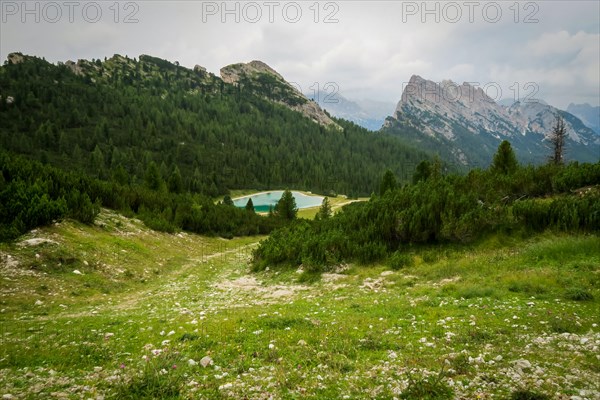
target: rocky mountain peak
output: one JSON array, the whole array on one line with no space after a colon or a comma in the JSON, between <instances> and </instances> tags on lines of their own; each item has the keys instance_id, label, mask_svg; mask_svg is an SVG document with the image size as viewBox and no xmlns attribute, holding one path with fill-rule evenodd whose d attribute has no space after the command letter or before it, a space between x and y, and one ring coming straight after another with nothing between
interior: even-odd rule
<instances>
[{"instance_id":1,"label":"rocky mountain peak","mask_svg":"<svg viewBox=\"0 0 600 400\"><path fill-rule=\"evenodd\" d=\"M339 126L320 108L318 104L310 100L295 87L286 81L281 74L262 61L255 60L248 63L239 63L229 65L220 69L220 74L223 81L227 83L240 85L244 86L243 90L251 90L274 102L284 105L293 110L300 112L307 117L324 126L333 127L339 130Z\"/></svg>"},{"instance_id":2,"label":"rocky mountain peak","mask_svg":"<svg viewBox=\"0 0 600 400\"><path fill-rule=\"evenodd\" d=\"M24 57L22 53L10 53L7 58L7 60L9 63L10 64L17 64L23 62L25 58Z\"/></svg>"},{"instance_id":3,"label":"rocky mountain peak","mask_svg":"<svg viewBox=\"0 0 600 400\"><path fill-rule=\"evenodd\" d=\"M239 63L226 66L220 69L221 78L227 83L237 83L244 75L249 78L251 78L261 74L267 74L273 76L282 81L285 81L281 75L264 62L258 60L254 60L248 63Z\"/></svg>"},{"instance_id":4,"label":"rocky mountain peak","mask_svg":"<svg viewBox=\"0 0 600 400\"><path fill-rule=\"evenodd\" d=\"M565 120L565 128L574 153L572 158L591 159L594 151L599 154L600 139L575 116L539 101L533 102L515 102L509 106L502 106L489 97L481 87L465 82L459 85L449 79L437 83L414 74L404 88L401 99L398 103L394 115L386 120L385 127L400 127L418 132L438 142L446 142L453 147L452 154L462 164L473 163L473 156L481 158L472 150L483 151L493 154L500 141L507 139L526 157L540 161L546 151L546 144L558 114ZM465 149L465 142L472 148L471 152Z\"/></svg>"}]
</instances>

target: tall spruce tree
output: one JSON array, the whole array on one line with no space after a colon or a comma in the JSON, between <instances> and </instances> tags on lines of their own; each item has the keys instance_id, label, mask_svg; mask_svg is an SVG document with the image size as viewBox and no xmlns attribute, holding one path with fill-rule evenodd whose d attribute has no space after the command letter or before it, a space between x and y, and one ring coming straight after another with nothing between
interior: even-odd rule
<instances>
[{"instance_id":1,"label":"tall spruce tree","mask_svg":"<svg viewBox=\"0 0 600 400\"><path fill-rule=\"evenodd\" d=\"M510 143L505 140L500 144L496 153L494 156L492 164L490 169L494 172L506 175L510 175L516 171L518 167L518 163L515 155Z\"/></svg>"},{"instance_id":2,"label":"tall spruce tree","mask_svg":"<svg viewBox=\"0 0 600 400\"><path fill-rule=\"evenodd\" d=\"M564 156L565 140L567 134L563 118L557 114L556 117L556 121L549 138L552 148L552 153L550 157L550 162L555 165L562 165L564 162Z\"/></svg>"},{"instance_id":3,"label":"tall spruce tree","mask_svg":"<svg viewBox=\"0 0 600 400\"><path fill-rule=\"evenodd\" d=\"M327 219L332 215L332 211L331 206L327 197L325 197L320 208L315 217L316 220L322 220Z\"/></svg>"},{"instance_id":4,"label":"tall spruce tree","mask_svg":"<svg viewBox=\"0 0 600 400\"><path fill-rule=\"evenodd\" d=\"M295 199L290 191L287 188L280 199L277 203L274 210L276 215L286 220L292 220L296 218L298 210L296 204Z\"/></svg>"},{"instance_id":5,"label":"tall spruce tree","mask_svg":"<svg viewBox=\"0 0 600 400\"><path fill-rule=\"evenodd\" d=\"M380 195L384 195L387 191L392 191L396 188L397 184L396 178L395 177L392 171L388 169L384 174L380 185Z\"/></svg>"},{"instance_id":6,"label":"tall spruce tree","mask_svg":"<svg viewBox=\"0 0 600 400\"><path fill-rule=\"evenodd\" d=\"M255 211L253 203L252 198L249 198L247 203L245 207L246 211L254 213Z\"/></svg>"}]
</instances>

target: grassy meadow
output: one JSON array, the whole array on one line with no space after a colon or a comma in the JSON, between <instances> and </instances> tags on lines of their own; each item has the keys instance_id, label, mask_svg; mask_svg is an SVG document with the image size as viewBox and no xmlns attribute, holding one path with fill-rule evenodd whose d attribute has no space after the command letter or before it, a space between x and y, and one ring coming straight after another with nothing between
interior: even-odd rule
<instances>
[{"instance_id":1,"label":"grassy meadow","mask_svg":"<svg viewBox=\"0 0 600 400\"><path fill-rule=\"evenodd\" d=\"M530 238L495 236L471 246L414 247L403 258L384 265L339 265L336 270L320 275L274 268L258 273L250 272L251 251L262 237L227 240L184 234L165 234L149 230L140 222L103 210L93 227L67 221L33 231L11 244L0 244L0 397L9 398L119 399L305 399L600 399L600 240L599 236L546 233Z\"/></svg>"}]
</instances>

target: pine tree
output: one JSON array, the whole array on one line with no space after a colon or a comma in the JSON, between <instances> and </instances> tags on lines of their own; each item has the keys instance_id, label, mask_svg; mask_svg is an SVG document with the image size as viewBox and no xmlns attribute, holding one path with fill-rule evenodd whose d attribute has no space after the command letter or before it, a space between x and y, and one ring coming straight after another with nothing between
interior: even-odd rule
<instances>
[{"instance_id":1,"label":"pine tree","mask_svg":"<svg viewBox=\"0 0 600 400\"><path fill-rule=\"evenodd\" d=\"M553 153L550 157L550 162L555 165L562 165L564 162L564 151L566 135L567 134L565 126L564 121L561 116L557 114L556 117L556 122L551 133L549 138L552 148Z\"/></svg>"},{"instance_id":2,"label":"pine tree","mask_svg":"<svg viewBox=\"0 0 600 400\"><path fill-rule=\"evenodd\" d=\"M292 220L296 218L298 210L296 204L295 199L290 191L286 189L280 199L277 203L274 211L276 215L286 220Z\"/></svg>"},{"instance_id":3,"label":"pine tree","mask_svg":"<svg viewBox=\"0 0 600 400\"><path fill-rule=\"evenodd\" d=\"M315 217L316 220L321 220L328 219L332 214L331 205L330 207L329 201L327 197L325 197L320 208Z\"/></svg>"},{"instance_id":4,"label":"pine tree","mask_svg":"<svg viewBox=\"0 0 600 400\"><path fill-rule=\"evenodd\" d=\"M145 182L147 187L152 190L161 190L164 186L164 181L163 181L158 167L154 161L151 161L148 166L146 171L145 178Z\"/></svg>"},{"instance_id":5,"label":"pine tree","mask_svg":"<svg viewBox=\"0 0 600 400\"><path fill-rule=\"evenodd\" d=\"M391 170L386 170L382 178L380 186L380 195L384 195L387 191L392 191L396 188L397 184L396 178Z\"/></svg>"},{"instance_id":6,"label":"pine tree","mask_svg":"<svg viewBox=\"0 0 600 400\"><path fill-rule=\"evenodd\" d=\"M432 169L431 163L427 160L422 160L417 166L413 175L412 180L413 184L415 184L420 181L424 181L428 179L432 173L431 169Z\"/></svg>"},{"instance_id":7,"label":"pine tree","mask_svg":"<svg viewBox=\"0 0 600 400\"><path fill-rule=\"evenodd\" d=\"M247 203L245 207L246 211L254 213L255 211L254 206L252 200L252 198L249 198Z\"/></svg>"},{"instance_id":8,"label":"pine tree","mask_svg":"<svg viewBox=\"0 0 600 400\"><path fill-rule=\"evenodd\" d=\"M494 172L506 175L510 175L516 171L518 167L518 163L515 155L510 143L505 140L500 144L496 153L494 156L492 164L490 170Z\"/></svg>"},{"instance_id":9,"label":"pine tree","mask_svg":"<svg viewBox=\"0 0 600 400\"><path fill-rule=\"evenodd\" d=\"M225 195L223 200L223 204L226 205L230 206L234 206L234 203L232 199L229 195Z\"/></svg>"},{"instance_id":10,"label":"pine tree","mask_svg":"<svg viewBox=\"0 0 600 400\"><path fill-rule=\"evenodd\" d=\"M169 191L173 193L181 193L183 190L183 183L181 175L179 168L175 166L169 178L168 185Z\"/></svg>"}]
</instances>

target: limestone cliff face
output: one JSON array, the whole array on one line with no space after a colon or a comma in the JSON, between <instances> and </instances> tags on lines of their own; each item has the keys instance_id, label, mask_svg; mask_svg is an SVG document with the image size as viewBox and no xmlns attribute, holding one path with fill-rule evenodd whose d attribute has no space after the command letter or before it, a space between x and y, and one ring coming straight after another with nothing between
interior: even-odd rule
<instances>
[{"instance_id":1,"label":"limestone cliff face","mask_svg":"<svg viewBox=\"0 0 600 400\"><path fill-rule=\"evenodd\" d=\"M293 85L287 82L279 73L262 61L255 60L248 63L242 63L234 64L221 68L220 72L221 78L225 83L240 85L241 90L250 90L263 96L270 100L288 107L293 110L301 113L315 122L326 127L341 128L330 117L327 113L320 108L318 104L310 100Z\"/></svg>"},{"instance_id":2,"label":"limestone cliff face","mask_svg":"<svg viewBox=\"0 0 600 400\"><path fill-rule=\"evenodd\" d=\"M438 83L413 75L404 89L393 116L386 120L386 128L394 127L398 129L410 127L435 140L442 142L451 147L450 151L461 164L468 165L473 161L475 152L491 153L484 156L490 158L498 144L503 140L509 140L517 152L523 155L522 159L528 159L527 154L536 159L548 153L548 138L559 114L564 118L571 150L570 159L579 159L583 161L596 161L600 155L600 141L597 135L573 115L555 108L541 101L529 102L516 102L509 106L500 105L492 99L479 87L472 86L468 83L457 84L449 80Z\"/></svg>"}]
</instances>

